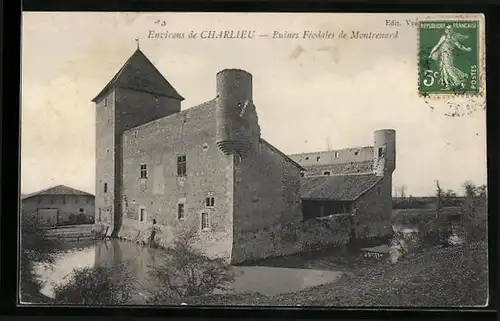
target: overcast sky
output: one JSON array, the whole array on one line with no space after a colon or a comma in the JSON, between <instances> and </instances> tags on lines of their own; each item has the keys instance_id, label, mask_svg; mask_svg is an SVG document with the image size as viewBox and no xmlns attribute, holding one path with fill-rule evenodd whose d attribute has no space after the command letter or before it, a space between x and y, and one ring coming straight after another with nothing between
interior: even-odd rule
<instances>
[{"instance_id":1,"label":"overcast sky","mask_svg":"<svg viewBox=\"0 0 500 321\"><path fill-rule=\"evenodd\" d=\"M463 181L470 180L477 184L486 184L486 115L482 107L485 98L451 100L452 105L478 107L471 115L460 117L447 117L450 101L430 99L426 102L417 95L417 28L406 25L405 20L416 20L417 15L333 14L193 14L79 13L25 13L23 17L21 190L25 194L53 185L62 184L95 193L95 108L91 100L106 84L136 49L135 37L140 38L141 49L186 100L181 104L184 109L215 97L215 75L220 69L237 68L248 70L254 76L254 95L263 137L285 153L307 152L369 145L373 144L373 130L393 127L397 136L397 168L394 174L394 186L406 185L408 195L431 195L437 179L443 188L458 190ZM149 30L176 32L253 29L259 34L271 34L275 31L301 32L311 30L378 32L398 31L398 38L391 40L319 40L258 38L241 40L148 39ZM384 26L387 19L398 19L402 25L396 28ZM166 20L166 27L155 24L156 20Z\"/></svg>"}]
</instances>

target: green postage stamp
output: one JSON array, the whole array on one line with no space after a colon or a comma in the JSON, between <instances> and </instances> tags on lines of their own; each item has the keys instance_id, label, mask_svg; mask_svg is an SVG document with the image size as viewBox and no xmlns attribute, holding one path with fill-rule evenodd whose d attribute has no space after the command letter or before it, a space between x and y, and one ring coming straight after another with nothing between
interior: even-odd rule
<instances>
[{"instance_id":1,"label":"green postage stamp","mask_svg":"<svg viewBox=\"0 0 500 321\"><path fill-rule=\"evenodd\" d=\"M482 59L480 43L481 39L480 32L480 21L476 20L429 20L419 22L418 30L419 36L418 50L419 78L419 94L423 96L432 95L476 95L481 94L482 85L481 78L481 67Z\"/></svg>"}]
</instances>

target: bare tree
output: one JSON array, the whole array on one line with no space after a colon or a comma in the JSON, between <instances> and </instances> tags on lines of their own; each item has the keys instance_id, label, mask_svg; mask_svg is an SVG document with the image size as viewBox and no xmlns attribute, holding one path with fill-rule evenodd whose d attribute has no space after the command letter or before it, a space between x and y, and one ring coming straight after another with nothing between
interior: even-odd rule
<instances>
[{"instance_id":1,"label":"bare tree","mask_svg":"<svg viewBox=\"0 0 500 321\"><path fill-rule=\"evenodd\" d=\"M235 276L229 264L218 258L214 259L208 258L192 245L194 239L196 234L193 230L189 230L178 237L169 253L167 260L163 263L156 266L152 266L151 275L160 285L159 291L155 291L154 295L147 300L151 303L171 303L184 298L212 293L216 290L226 291L229 285L233 282Z\"/></svg>"},{"instance_id":2,"label":"bare tree","mask_svg":"<svg viewBox=\"0 0 500 321\"><path fill-rule=\"evenodd\" d=\"M436 180L436 219L439 219L442 207L443 197L443 191L440 185L438 180Z\"/></svg>"},{"instance_id":3,"label":"bare tree","mask_svg":"<svg viewBox=\"0 0 500 321\"><path fill-rule=\"evenodd\" d=\"M401 188L401 198L404 199L405 199L406 195L406 189L407 189L406 185L402 185Z\"/></svg>"}]
</instances>

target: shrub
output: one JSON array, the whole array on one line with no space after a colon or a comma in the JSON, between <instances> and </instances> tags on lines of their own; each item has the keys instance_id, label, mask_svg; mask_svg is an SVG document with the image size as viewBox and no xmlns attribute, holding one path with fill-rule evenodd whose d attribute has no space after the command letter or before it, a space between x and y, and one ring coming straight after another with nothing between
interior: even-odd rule
<instances>
[{"instance_id":1,"label":"shrub","mask_svg":"<svg viewBox=\"0 0 500 321\"><path fill-rule=\"evenodd\" d=\"M219 258L213 259L207 257L191 245L195 234L194 232L189 232L182 235L175 241L173 247L169 250L169 254L164 263L151 267L151 275L159 284L159 289L153 296L148 299L148 303L168 303L178 299L195 296L199 296L212 293L216 290L227 290L229 284L233 282L235 277L230 266L223 260Z\"/></svg>"},{"instance_id":2,"label":"shrub","mask_svg":"<svg viewBox=\"0 0 500 321\"><path fill-rule=\"evenodd\" d=\"M91 267L76 269L72 272L72 276L68 283L54 287L55 298L55 302L61 304L101 305L117 305L130 303L131 299L132 284L133 280L127 268L123 265Z\"/></svg>"},{"instance_id":3,"label":"shrub","mask_svg":"<svg viewBox=\"0 0 500 321\"><path fill-rule=\"evenodd\" d=\"M50 267L55 261L58 242L49 238L47 232L39 218L33 214L22 213L21 219L20 236L20 292L22 301L28 301L27 296L39 292L42 286L37 274L35 272L34 268L36 264L42 264Z\"/></svg>"}]
</instances>

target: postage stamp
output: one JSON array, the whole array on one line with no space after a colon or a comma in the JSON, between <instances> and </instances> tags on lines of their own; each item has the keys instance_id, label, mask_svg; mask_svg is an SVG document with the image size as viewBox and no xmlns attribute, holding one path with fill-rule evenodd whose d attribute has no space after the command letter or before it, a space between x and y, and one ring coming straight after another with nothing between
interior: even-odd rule
<instances>
[{"instance_id":1,"label":"postage stamp","mask_svg":"<svg viewBox=\"0 0 500 321\"><path fill-rule=\"evenodd\" d=\"M476 20L429 20L419 22L418 32L419 36L418 50L419 94L424 96L434 94L476 95L481 93L481 87L480 67L481 61L480 38L480 21Z\"/></svg>"}]
</instances>

